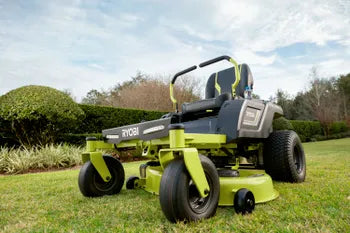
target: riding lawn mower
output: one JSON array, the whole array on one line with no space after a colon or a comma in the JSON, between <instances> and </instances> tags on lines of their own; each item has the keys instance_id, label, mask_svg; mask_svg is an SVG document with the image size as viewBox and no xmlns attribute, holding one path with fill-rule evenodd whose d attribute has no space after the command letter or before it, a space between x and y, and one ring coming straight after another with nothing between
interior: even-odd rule
<instances>
[{"instance_id":1,"label":"riding lawn mower","mask_svg":"<svg viewBox=\"0 0 350 233\"><path fill-rule=\"evenodd\" d=\"M306 167L304 151L298 135L293 131L273 131L273 120L283 116L283 109L274 103L251 98L250 92L253 88L253 76L247 64L239 64L229 56L221 56L197 65L202 68L220 61L226 60L232 63L233 67L212 74L208 79L205 91L205 99L190 103L183 103L180 112L174 93L174 84L178 77L197 69L196 65L175 74L170 84L170 97L175 110L163 116L159 119L121 127L102 130L103 140L99 141L92 137L87 138L86 151L82 155L83 165L80 171L78 181L80 190L84 196L93 197L118 194L124 185L125 175L123 166L117 158L101 153L103 149L120 151L138 148L142 150L142 155L150 160L139 166L139 176L131 176L126 180L126 189L139 188L159 196L161 209L170 222L185 221L193 221L213 217L218 206L233 206L236 212L241 214L252 213L256 203L268 202L278 197L278 192L274 189L272 180L297 183L305 181Z\"/></svg>"}]
</instances>

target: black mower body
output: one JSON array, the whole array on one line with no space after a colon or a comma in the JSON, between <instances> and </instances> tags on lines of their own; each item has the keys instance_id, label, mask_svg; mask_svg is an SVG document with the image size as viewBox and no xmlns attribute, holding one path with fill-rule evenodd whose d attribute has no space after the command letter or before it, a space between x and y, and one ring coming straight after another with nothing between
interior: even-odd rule
<instances>
[{"instance_id":1,"label":"black mower body","mask_svg":"<svg viewBox=\"0 0 350 233\"><path fill-rule=\"evenodd\" d=\"M185 127L185 133L216 134L225 134L227 139L227 143L231 142L239 138L267 138L272 131L272 123L273 119L284 114L281 107L270 102L265 102L261 100L252 100L240 98L238 99L227 100L223 102L220 108L207 111L192 113L171 113L167 114L160 119L126 126L103 130L102 133L109 143L117 144L121 142L136 139L145 141L165 137L169 135L169 130L168 128L170 124L182 123Z\"/></svg>"}]
</instances>

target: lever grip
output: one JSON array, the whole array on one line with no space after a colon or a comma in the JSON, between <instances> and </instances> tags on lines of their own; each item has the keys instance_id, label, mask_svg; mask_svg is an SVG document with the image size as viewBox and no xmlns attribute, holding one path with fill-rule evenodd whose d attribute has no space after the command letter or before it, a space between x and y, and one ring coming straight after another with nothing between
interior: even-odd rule
<instances>
[{"instance_id":1,"label":"lever grip","mask_svg":"<svg viewBox=\"0 0 350 233\"><path fill-rule=\"evenodd\" d=\"M226 55L222 56L209 60L199 64L200 69L201 68L214 63L218 62L222 60L225 60L230 61L231 57L230 57Z\"/></svg>"},{"instance_id":2,"label":"lever grip","mask_svg":"<svg viewBox=\"0 0 350 233\"><path fill-rule=\"evenodd\" d=\"M192 71L196 69L198 67L194 65L195 66L192 66L186 69L175 74L171 82L173 84L174 84L178 76L180 76L184 74Z\"/></svg>"}]
</instances>

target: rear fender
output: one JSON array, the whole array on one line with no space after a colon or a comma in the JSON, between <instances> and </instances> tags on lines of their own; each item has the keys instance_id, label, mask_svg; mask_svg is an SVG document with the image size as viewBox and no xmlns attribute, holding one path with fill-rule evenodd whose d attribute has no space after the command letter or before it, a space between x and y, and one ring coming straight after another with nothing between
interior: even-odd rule
<instances>
[{"instance_id":1,"label":"rear fender","mask_svg":"<svg viewBox=\"0 0 350 233\"><path fill-rule=\"evenodd\" d=\"M279 117L283 116L283 111L281 107L273 103L269 102L265 103L256 101L250 101L248 100L243 104L238 123L238 137L255 138L267 138L273 130L273 126L272 125L273 119L279 118Z\"/></svg>"}]
</instances>

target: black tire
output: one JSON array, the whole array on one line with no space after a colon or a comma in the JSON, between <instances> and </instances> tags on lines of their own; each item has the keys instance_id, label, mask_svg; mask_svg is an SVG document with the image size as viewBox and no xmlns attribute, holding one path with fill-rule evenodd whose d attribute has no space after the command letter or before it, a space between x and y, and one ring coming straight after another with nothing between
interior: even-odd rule
<instances>
[{"instance_id":1,"label":"black tire","mask_svg":"<svg viewBox=\"0 0 350 233\"><path fill-rule=\"evenodd\" d=\"M161 208L167 219L172 222L185 220L190 221L196 221L198 220L212 217L216 212L219 198L220 187L219 182L219 177L215 166L210 159L204 156L200 155L200 159L210 188L210 191L207 197L201 198L196 187L191 178L182 159L175 160L167 166L162 176L159 195Z\"/></svg>"},{"instance_id":2,"label":"black tire","mask_svg":"<svg viewBox=\"0 0 350 233\"><path fill-rule=\"evenodd\" d=\"M250 213L254 210L255 206L255 200L254 196L252 192L245 188L241 188L243 189L239 189L235 194L234 199L234 207L237 214L242 214L242 215Z\"/></svg>"},{"instance_id":3,"label":"black tire","mask_svg":"<svg viewBox=\"0 0 350 233\"><path fill-rule=\"evenodd\" d=\"M135 176L131 176L127 179L126 184L126 189L133 189L137 186L135 186L135 181L139 180L139 177Z\"/></svg>"},{"instance_id":4,"label":"black tire","mask_svg":"<svg viewBox=\"0 0 350 233\"><path fill-rule=\"evenodd\" d=\"M297 134L293 131L275 131L270 135L265 144L264 149L264 163L265 171L275 180L296 183L302 182L305 180L306 172L306 164L304 151L300 140Z\"/></svg>"},{"instance_id":5,"label":"black tire","mask_svg":"<svg viewBox=\"0 0 350 233\"><path fill-rule=\"evenodd\" d=\"M116 159L111 156L103 155L103 158L112 176L108 182L103 181L103 180L93 165L90 161L86 162L82 167L79 174L78 182L81 193L85 196L90 197L96 197L106 195L111 195L119 193L124 183L125 177L124 169L121 163Z\"/></svg>"}]
</instances>

